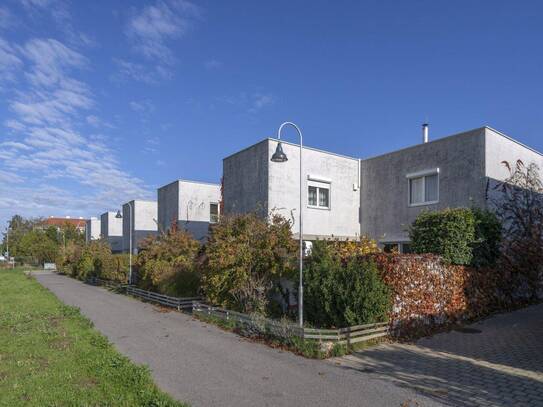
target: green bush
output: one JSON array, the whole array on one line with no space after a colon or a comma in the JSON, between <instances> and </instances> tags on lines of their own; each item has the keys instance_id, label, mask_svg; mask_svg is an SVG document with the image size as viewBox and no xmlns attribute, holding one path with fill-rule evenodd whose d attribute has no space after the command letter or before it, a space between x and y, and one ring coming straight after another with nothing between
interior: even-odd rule
<instances>
[{"instance_id":1,"label":"green bush","mask_svg":"<svg viewBox=\"0 0 543 407\"><path fill-rule=\"evenodd\" d=\"M472 209L475 220L475 241L473 245L473 258L471 264L476 267L485 267L494 266L500 255L500 248L502 236L502 225L495 213L490 211L477 208Z\"/></svg>"},{"instance_id":2,"label":"green bush","mask_svg":"<svg viewBox=\"0 0 543 407\"><path fill-rule=\"evenodd\" d=\"M198 293L200 286L200 275L196 263L197 256L201 245L190 235L184 231L171 230L160 236L151 236L143 241L137 260L137 268L139 276L139 284L142 288L174 296L193 296Z\"/></svg>"},{"instance_id":3,"label":"green bush","mask_svg":"<svg viewBox=\"0 0 543 407\"><path fill-rule=\"evenodd\" d=\"M493 212L477 208L458 208L432 212L422 212L411 226L410 233L413 251L417 253L430 253L439 255L452 264L467 265L478 267L485 267L494 265L500 254L501 230L501 223Z\"/></svg>"},{"instance_id":4,"label":"green bush","mask_svg":"<svg viewBox=\"0 0 543 407\"><path fill-rule=\"evenodd\" d=\"M466 265L470 264L473 258L473 246L475 242L475 217L471 209L463 208L456 208L454 209L447 209L437 212L431 212L425 211L419 214L419 215L410 228L410 235L412 248L415 253L433 253L441 256L447 261L453 264Z\"/></svg>"},{"instance_id":5,"label":"green bush","mask_svg":"<svg viewBox=\"0 0 543 407\"><path fill-rule=\"evenodd\" d=\"M297 244L292 238L290 222L275 214L268 221L253 214L236 216L222 217L219 223L214 225L205 248L203 263L203 286L208 302L227 308L247 313L255 312L265 314L273 287L277 285L280 278L287 275L291 271L297 252Z\"/></svg>"},{"instance_id":6,"label":"green bush","mask_svg":"<svg viewBox=\"0 0 543 407\"><path fill-rule=\"evenodd\" d=\"M342 262L340 257L336 255L327 242L323 241L316 241L313 246L311 257L306 264L304 275L304 306L307 322L318 326L329 327L343 327L361 324L382 322L386 320L391 308L391 294L389 289L382 280L376 265L374 261L363 256L351 258L346 262Z\"/></svg>"}]
</instances>

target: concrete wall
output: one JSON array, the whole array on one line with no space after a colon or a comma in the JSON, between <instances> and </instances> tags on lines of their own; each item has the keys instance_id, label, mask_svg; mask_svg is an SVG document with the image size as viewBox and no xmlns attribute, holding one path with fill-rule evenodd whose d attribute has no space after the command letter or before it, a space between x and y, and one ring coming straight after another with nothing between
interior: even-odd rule
<instances>
[{"instance_id":1,"label":"concrete wall","mask_svg":"<svg viewBox=\"0 0 543 407\"><path fill-rule=\"evenodd\" d=\"M216 184L184 180L179 180L158 189L158 219L161 230L166 231L171 227L172 222L177 222L178 228L186 230L193 235L195 239L202 240L207 236L210 220L210 203L219 203L221 198L220 185Z\"/></svg>"},{"instance_id":2,"label":"concrete wall","mask_svg":"<svg viewBox=\"0 0 543 407\"><path fill-rule=\"evenodd\" d=\"M522 160L525 165L534 163L540 167L540 174L543 174L543 155L540 153L526 146L491 128L485 128L485 174L489 179L496 180L504 180L509 176L509 172L501 162L505 161L509 162L513 167L518 159Z\"/></svg>"},{"instance_id":3,"label":"concrete wall","mask_svg":"<svg viewBox=\"0 0 543 407\"><path fill-rule=\"evenodd\" d=\"M258 143L228 157L223 160L223 188L224 210L224 214L236 214L252 212L257 212L263 215L268 214L268 179L269 143L267 139Z\"/></svg>"},{"instance_id":4,"label":"concrete wall","mask_svg":"<svg viewBox=\"0 0 543 407\"><path fill-rule=\"evenodd\" d=\"M298 234L299 228L299 146L289 143L283 142L283 148L289 160L284 163L274 163L270 161L278 142L272 139L266 139L223 160L224 210L226 214L256 212L264 216L272 212L279 213L289 219L294 219L293 233ZM354 238L359 235L360 227L358 217L359 196L358 187L358 160L309 148L304 148L303 192L304 212L304 235L308 239L333 236ZM322 181L330 187L330 209L311 208L307 204L307 184Z\"/></svg>"},{"instance_id":5,"label":"concrete wall","mask_svg":"<svg viewBox=\"0 0 543 407\"><path fill-rule=\"evenodd\" d=\"M360 232L359 215L359 206L360 198L358 185L359 179L359 160L326 152L304 147L303 152L303 177L302 181L304 237L309 240L334 236L340 238L357 238ZM269 210L278 212L289 219L295 218L292 229L294 234L299 234L299 188L300 184L299 167L299 146L283 142L283 150L288 157L288 161L281 163L270 162L271 158L276 149L277 141L270 138L269 143L267 163L269 167L268 200ZM328 187L330 204L329 209L317 208L308 205L308 185Z\"/></svg>"},{"instance_id":6,"label":"concrete wall","mask_svg":"<svg viewBox=\"0 0 543 407\"><path fill-rule=\"evenodd\" d=\"M99 219L95 217L91 217L90 219L86 221L86 227L85 232L86 242L88 243L92 240L96 240L100 239L101 231L101 224Z\"/></svg>"},{"instance_id":7,"label":"concrete wall","mask_svg":"<svg viewBox=\"0 0 543 407\"><path fill-rule=\"evenodd\" d=\"M123 222L122 218L116 218L116 212L109 211L102 214L100 219L101 221L101 234L102 238L108 241L113 252L119 252L123 250Z\"/></svg>"},{"instance_id":8,"label":"concrete wall","mask_svg":"<svg viewBox=\"0 0 543 407\"><path fill-rule=\"evenodd\" d=\"M135 200L124 204L122 208L123 218L123 252L129 252L130 242L130 231L132 231L132 243L133 253L137 253L139 247L142 240L149 235L156 235L158 231L156 220L157 220L157 201L152 201ZM133 205L133 220L131 217L130 205Z\"/></svg>"},{"instance_id":9,"label":"concrete wall","mask_svg":"<svg viewBox=\"0 0 543 407\"><path fill-rule=\"evenodd\" d=\"M158 200L157 204L158 222L160 232L166 232L171 226L173 222L177 222L179 218L179 181L175 181L167 185L160 187L157 191L157 196Z\"/></svg>"},{"instance_id":10,"label":"concrete wall","mask_svg":"<svg viewBox=\"0 0 543 407\"><path fill-rule=\"evenodd\" d=\"M407 229L422 210L437 210L453 207L485 206L485 190L486 186L485 169L485 127L456 135L440 139L362 161L361 214L361 233L382 242L408 241ZM408 206L408 180L405 175L439 168L439 203L419 206Z\"/></svg>"}]
</instances>

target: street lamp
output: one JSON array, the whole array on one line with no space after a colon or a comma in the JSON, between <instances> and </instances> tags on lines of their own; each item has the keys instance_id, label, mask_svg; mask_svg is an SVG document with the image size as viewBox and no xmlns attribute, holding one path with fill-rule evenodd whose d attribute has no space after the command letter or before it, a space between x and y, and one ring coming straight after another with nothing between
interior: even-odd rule
<instances>
[{"instance_id":1,"label":"street lamp","mask_svg":"<svg viewBox=\"0 0 543 407\"><path fill-rule=\"evenodd\" d=\"M132 202L128 202L128 203L130 210L129 236L129 274L128 283L132 285L132 236L133 214L133 209ZM119 209L115 217L118 219L122 219L123 217L120 210Z\"/></svg>"},{"instance_id":2,"label":"street lamp","mask_svg":"<svg viewBox=\"0 0 543 407\"><path fill-rule=\"evenodd\" d=\"M303 250L303 174L302 158L303 144L303 139L301 130L297 125L291 122L283 122L278 130L277 137L279 141L275 151L271 158L271 162L282 163L289 160L283 150L281 141L281 135L282 129L286 126L291 126L295 128L299 135L300 141L299 147L300 149L299 174L300 178L299 193L300 204L299 217L299 278L298 301L299 324L302 329L303 327Z\"/></svg>"}]
</instances>

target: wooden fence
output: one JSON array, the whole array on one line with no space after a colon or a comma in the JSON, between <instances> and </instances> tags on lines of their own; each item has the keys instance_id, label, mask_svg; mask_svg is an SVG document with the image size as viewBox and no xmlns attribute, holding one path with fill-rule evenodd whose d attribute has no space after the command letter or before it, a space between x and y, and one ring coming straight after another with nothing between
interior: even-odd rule
<instances>
[{"instance_id":1,"label":"wooden fence","mask_svg":"<svg viewBox=\"0 0 543 407\"><path fill-rule=\"evenodd\" d=\"M242 325L255 327L260 330L262 334L269 334L282 337L291 336L296 336L304 339L317 340L321 342L331 342L348 345L386 336L389 332L389 322L384 322L380 323L360 325L337 329L330 329L302 328L290 322L274 320L262 317L253 316L216 307L211 306L195 301L193 304L193 313L216 317L226 321L233 321Z\"/></svg>"},{"instance_id":2,"label":"wooden fence","mask_svg":"<svg viewBox=\"0 0 543 407\"><path fill-rule=\"evenodd\" d=\"M256 315L250 315L204 304L201 297L173 297L137 288L133 286L93 277L87 280L88 283L116 289L123 289L126 294L151 302L156 303L179 310L190 310L197 315L211 316L226 321L231 321L257 333L284 338L295 337L323 342L330 342L348 345L386 336L389 332L389 322L360 325L337 329L330 329L302 328L288 320L275 320Z\"/></svg>"}]
</instances>

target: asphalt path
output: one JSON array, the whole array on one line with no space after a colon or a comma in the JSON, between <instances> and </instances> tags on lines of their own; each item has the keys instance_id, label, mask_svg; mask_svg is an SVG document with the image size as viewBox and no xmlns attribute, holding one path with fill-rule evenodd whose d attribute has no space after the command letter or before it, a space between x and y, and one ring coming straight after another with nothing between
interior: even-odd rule
<instances>
[{"instance_id":1,"label":"asphalt path","mask_svg":"<svg viewBox=\"0 0 543 407\"><path fill-rule=\"evenodd\" d=\"M35 274L37 280L66 304L78 307L115 346L122 353L138 364L148 365L158 386L177 399L190 403L193 407L204 406L307 406L376 407L380 406L419 407L443 405L412 390L345 366L338 362L312 360L245 339L176 311L167 312L153 305L63 276L50 273Z\"/></svg>"}]
</instances>

